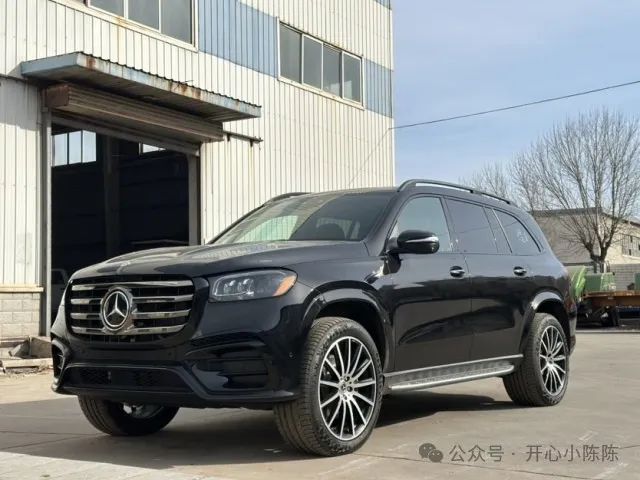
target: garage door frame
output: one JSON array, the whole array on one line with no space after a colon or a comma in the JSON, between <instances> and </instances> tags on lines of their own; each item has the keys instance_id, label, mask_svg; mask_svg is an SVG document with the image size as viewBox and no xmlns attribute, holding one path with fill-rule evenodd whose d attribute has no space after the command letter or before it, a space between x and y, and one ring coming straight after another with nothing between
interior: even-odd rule
<instances>
[{"instance_id":1,"label":"garage door frame","mask_svg":"<svg viewBox=\"0 0 640 480\"><path fill-rule=\"evenodd\" d=\"M41 333L49 334L51 319L51 173L53 162L52 123L57 123L124 139L156 145L186 154L189 165L189 240L192 245L200 242L202 217L200 209L202 182L199 156L202 143L223 140L222 123L226 122L261 117L261 107L256 105L132 68L80 52L26 61L21 64L21 74L42 86L43 104L41 131L41 166L40 177L42 188L40 202L42 215L40 239L41 243L40 280L44 289L41 308ZM97 99L113 98L118 106L138 105L147 111L166 112L173 118L185 120L184 128L175 137L167 135L160 124L149 122L143 129L125 117L121 117L126 127L120 128L116 115L102 116L100 110L92 109L90 104L75 103L57 98L58 103L49 102L52 108L48 108L46 90L57 88L60 92L73 87L80 93L93 90ZM215 134L207 136L207 123L215 128L209 130Z\"/></svg>"}]
</instances>

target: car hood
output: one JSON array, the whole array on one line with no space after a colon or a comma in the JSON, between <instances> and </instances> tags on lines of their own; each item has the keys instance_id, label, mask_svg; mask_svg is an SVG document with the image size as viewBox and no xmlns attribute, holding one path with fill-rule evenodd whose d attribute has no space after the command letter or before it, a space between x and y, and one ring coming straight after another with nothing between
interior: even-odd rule
<instances>
[{"instance_id":1,"label":"car hood","mask_svg":"<svg viewBox=\"0 0 640 480\"><path fill-rule=\"evenodd\" d=\"M365 245L359 242L301 241L258 243L230 245L208 245L189 247L178 247L154 249L126 254L80 270L74 275L72 279L101 276L120 275L141 275L152 274L185 275L191 277L198 277L256 268L282 268L291 267L298 263L359 258L368 255Z\"/></svg>"}]
</instances>

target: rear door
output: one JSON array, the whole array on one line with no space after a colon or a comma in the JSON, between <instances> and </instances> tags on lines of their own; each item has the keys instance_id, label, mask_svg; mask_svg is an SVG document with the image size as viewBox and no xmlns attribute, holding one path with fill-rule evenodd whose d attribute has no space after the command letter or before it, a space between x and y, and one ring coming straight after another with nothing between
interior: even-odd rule
<instances>
[{"instance_id":1,"label":"rear door","mask_svg":"<svg viewBox=\"0 0 640 480\"><path fill-rule=\"evenodd\" d=\"M514 273L514 260L507 240L493 211L480 204L449 198L447 204L454 226L458 247L464 254L471 280L469 295L471 300L470 324L473 331L473 341L469 360L479 360L514 354L518 344L514 339L518 332L516 327L520 314L521 292L522 282L514 286L514 282L519 280Z\"/></svg>"},{"instance_id":2,"label":"rear door","mask_svg":"<svg viewBox=\"0 0 640 480\"><path fill-rule=\"evenodd\" d=\"M478 331L474 338L474 346L471 354L478 357L484 357L491 355L499 356L517 354L520 342L525 312L537 292L539 286L548 283L540 276L544 274L539 265L546 266L545 262L540 261L541 250L540 246L531 233L517 217L508 212L497 209L487 209L490 217L497 221L498 226L508 241L510 254L500 256L495 264L507 281L505 285L507 311L508 316L503 328L490 329L485 331Z\"/></svg>"}]
</instances>

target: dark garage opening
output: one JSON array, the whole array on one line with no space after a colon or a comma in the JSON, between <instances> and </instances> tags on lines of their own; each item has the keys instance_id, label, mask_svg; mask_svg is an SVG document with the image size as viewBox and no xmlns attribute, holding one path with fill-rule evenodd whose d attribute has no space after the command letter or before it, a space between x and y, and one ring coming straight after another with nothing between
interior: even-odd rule
<instances>
[{"instance_id":1,"label":"dark garage opening","mask_svg":"<svg viewBox=\"0 0 640 480\"><path fill-rule=\"evenodd\" d=\"M52 308L55 314L67 277L77 270L120 254L157 247L189 245L189 163L185 154L85 131L73 130L54 124L52 131L53 136L52 195Z\"/></svg>"}]
</instances>

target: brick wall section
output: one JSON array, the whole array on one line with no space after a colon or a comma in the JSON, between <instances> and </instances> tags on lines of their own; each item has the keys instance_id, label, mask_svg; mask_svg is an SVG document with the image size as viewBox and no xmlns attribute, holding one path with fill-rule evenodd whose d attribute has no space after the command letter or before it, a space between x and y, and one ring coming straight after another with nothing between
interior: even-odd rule
<instances>
[{"instance_id":1,"label":"brick wall section","mask_svg":"<svg viewBox=\"0 0 640 480\"><path fill-rule=\"evenodd\" d=\"M15 345L29 336L39 334L40 314L40 293L6 293L0 292L0 346L6 346Z\"/></svg>"},{"instance_id":2,"label":"brick wall section","mask_svg":"<svg viewBox=\"0 0 640 480\"><path fill-rule=\"evenodd\" d=\"M634 283L634 278L636 273L640 273L640 264L613 264L609 266L610 271L615 273L615 281L617 290L626 290L629 284ZM636 286L635 289L640 291L640 286Z\"/></svg>"}]
</instances>

